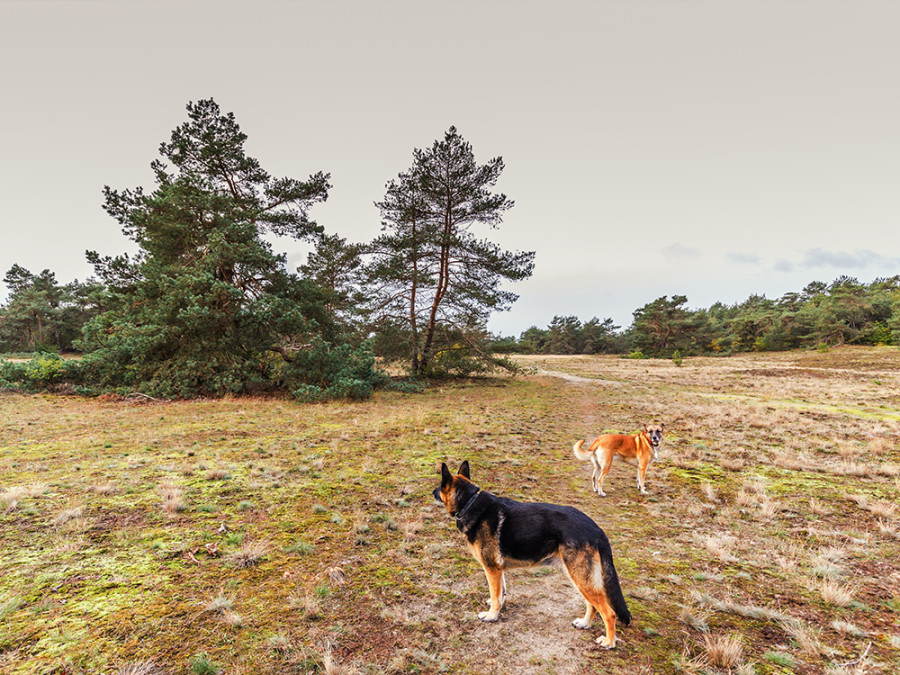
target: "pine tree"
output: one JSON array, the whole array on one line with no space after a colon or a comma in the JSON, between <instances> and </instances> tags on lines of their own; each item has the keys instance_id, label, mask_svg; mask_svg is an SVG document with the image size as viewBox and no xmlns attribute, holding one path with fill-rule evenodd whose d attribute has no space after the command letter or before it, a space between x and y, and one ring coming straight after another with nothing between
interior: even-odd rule
<instances>
[{"instance_id":1,"label":"pine tree","mask_svg":"<svg viewBox=\"0 0 900 675\"><path fill-rule=\"evenodd\" d=\"M137 387L165 395L187 396L286 388L314 397L342 379L373 376L370 354L347 352L346 370L327 355L335 348L335 331L326 306L327 299L314 284L288 272L284 255L276 255L264 237L267 233L299 239L312 238L323 231L308 215L309 207L328 198L329 175L318 172L304 181L273 177L243 151L246 138L231 113L223 114L212 99L187 104L188 120L172 132L170 141L160 144L161 159L152 163L157 187L148 195L141 189L119 191L105 187L105 208L140 247L138 256L108 258L89 251L87 256L110 289L110 309L87 325L83 345L94 352L90 361L95 377L108 385ZM366 393L366 387L346 381L331 392Z\"/></svg>"},{"instance_id":2,"label":"pine tree","mask_svg":"<svg viewBox=\"0 0 900 675\"><path fill-rule=\"evenodd\" d=\"M475 226L497 227L514 203L503 194L491 192L504 168L502 158L497 157L482 165L477 164L470 144L452 127L429 150L414 149L412 167L387 184L385 198L376 204L381 211L384 234L367 246L370 260L367 269L368 289L372 296L372 310L377 324L401 339L413 375L435 371L435 358L449 359L465 354L483 362L492 360L486 349L484 325L490 312L507 309L518 296L500 288L502 282L526 279L532 274L534 252L508 252L475 234Z\"/></svg>"}]
</instances>

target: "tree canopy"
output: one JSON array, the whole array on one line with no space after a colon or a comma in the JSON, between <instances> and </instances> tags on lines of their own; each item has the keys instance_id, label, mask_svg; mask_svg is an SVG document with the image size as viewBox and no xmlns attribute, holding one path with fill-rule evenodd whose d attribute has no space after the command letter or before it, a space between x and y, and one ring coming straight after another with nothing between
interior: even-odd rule
<instances>
[{"instance_id":1,"label":"tree canopy","mask_svg":"<svg viewBox=\"0 0 900 675\"><path fill-rule=\"evenodd\" d=\"M375 328L393 335L392 345L403 345L395 355L405 354L413 374L429 373L453 363L454 368L472 368L474 361L491 361L486 351L484 325L490 312L507 309L518 296L500 287L503 282L527 279L533 271L534 252L510 252L479 236L476 226L498 227L504 214L515 204L503 194L492 192L505 166L500 156L478 165L471 146L452 126L441 140L436 140L429 149L414 149L412 167L387 183L385 197L376 204L381 213L383 234L366 247L369 260L365 271Z\"/></svg>"},{"instance_id":2,"label":"tree canopy","mask_svg":"<svg viewBox=\"0 0 900 675\"><path fill-rule=\"evenodd\" d=\"M224 394L286 388L308 397L328 392L340 395L367 396L375 377L369 352L347 350L343 366L326 357L338 347L336 327L327 309L328 300L315 284L287 271L284 255L275 254L264 236L268 233L312 241L323 231L308 215L311 206L328 198L329 176L319 171L304 181L272 176L243 151L246 138L231 113L223 114L212 99L187 104L188 120L172 132L170 141L160 144L160 158L152 163L157 187L147 195L142 188L121 190L104 188L105 208L141 248L136 259L101 257L95 251L87 254L110 289L110 308L87 325L81 345L90 352L91 375L108 384L133 386L168 395Z\"/></svg>"}]
</instances>

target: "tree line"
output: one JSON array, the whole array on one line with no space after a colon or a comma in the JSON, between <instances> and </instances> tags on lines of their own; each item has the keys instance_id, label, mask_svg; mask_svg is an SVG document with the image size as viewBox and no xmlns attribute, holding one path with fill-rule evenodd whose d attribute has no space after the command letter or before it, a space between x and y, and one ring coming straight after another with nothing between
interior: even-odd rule
<instances>
[{"instance_id":1,"label":"tree line","mask_svg":"<svg viewBox=\"0 0 900 675\"><path fill-rule=\"evenodd\" d=\"M594 318L584 323L576 316L555 316L547 328L530 327L518 337L496 340L496 348L506 352L561 354L592 354L605 353L664 358L680 355L722 355L751 351L775 351L845 345L900 345L900 279L899 275L863 283L852 277L842 276L830 283L811 282L801 292L790 292L775 300L755 294L738 304L716 303L705 309L688 309L686 295L663 296L635 310L632 324L624 331L610 319L600 320Z\"/></svg>"},{"instance_id":2,"label":"tree line","mask_svg":"<svg viewBox=\"0 0 900 675\"><path fill-rule=\"evenodd\" d=\"M0 349L9 352L81 352L80 360L45 356L27 363L0 361L0 386L41 387L66 385L78 391L133 391L166 397L287 392L302 400L367 397L378 386L399 386L374 364L376 355L403 363L410 378L472 373L512 365L491 353L485 324L491 311L508 308L517 296L499 287L503 282L525 279L532 274L534 252L507 252L483 237L485 230L497 228L514 201L493 190L505 166L499 156L479 165L471 146L453 126L427 149L414 149L412 165L386 184L385 197L375 205L382 216L382 234L370 242L354 243L329 233L309 216L313 205L327 200L331 175L320 171L303 180L273 176L243 150L246 138L232 113L223 113L212 98L187 105L188 118L159 148L160 158L152 161L155 188L103 189L105 210L139 248L135 256L85 252L95 274L88 281L59 284L51 270L34 273L16 264L3 277L10 294L0 313ZM305 265L289 271L285 255L275 253L266 236L272 234L315 245Z\"/></svg>"},{"instance_id":3,"label":"tree line","mask_svg":"<svg viewBox=\"0 0 900 675\"><path fill-rule=\"evenodd\" d=\"M113 391L172 397L285 392L303 400L368 397L377 386L407 386L421 378L476 374L500 368L516 369L505 353L598 354L666 357L849 344L900 344L900 276L865 284L846 276L827 284L816 282L776 300L754 295L739 304L689 310L686 296L663 296L634 311L632 324L624 330L609 320L556 316L546 329L531 327L516 338L493 337L485 328L491 312L508 309L518 297L500 285L529 278L533 270L535 252L505 251L484 236L499 226L515 202L494 189L505 166L500 156L478 164L471 146L453 126L429 147L413 150L411 165L386 183L384 197L374 204L381 218L381 233L369 242L350 242L321 226L309 216L313 207L329 198L330 175L319 171L302 180L273 176L243 150L247 138L234 117L209 99L187 104L188 119L159 148L160 157L152 162L155 188L103 189L103 207L139 249L135 256L85 252L95 271L90 279L61 284L49 269L36 273L14 264L3 277L10 294L0 310L0 351L43 354L30 362L0 361L0 387L64 387L83 392ZM266 238L270 233L313 244L306 263L292 271ZM410 380L400 383L376 366L376 357L400 365ZM83 358L62 360L58 353L78 351Z\"/></svg>"}]
</instances>

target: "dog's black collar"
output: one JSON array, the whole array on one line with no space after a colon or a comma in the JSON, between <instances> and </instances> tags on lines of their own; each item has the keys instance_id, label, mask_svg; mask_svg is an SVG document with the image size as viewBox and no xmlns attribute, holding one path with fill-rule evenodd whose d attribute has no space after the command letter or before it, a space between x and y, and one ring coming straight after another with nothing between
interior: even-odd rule
<instances>
[{"instance_id":1,"label":"dog's black collar","mask_svg":"<svg viewBox=\"0 0 900 675\"><path fill-rule=\"evenodd\" d=\"M464 506L455 513L455 516L458 521L461 520L470 507L472 506L479 495L481 491L480 488L467 502Z\"/></svg>"}]
</instances>

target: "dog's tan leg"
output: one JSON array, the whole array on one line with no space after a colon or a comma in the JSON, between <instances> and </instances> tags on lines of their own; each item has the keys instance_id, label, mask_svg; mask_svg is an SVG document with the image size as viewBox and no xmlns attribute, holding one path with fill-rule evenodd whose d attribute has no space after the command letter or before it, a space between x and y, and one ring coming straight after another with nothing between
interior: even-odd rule
<instances>
[{"instance_id":1,"label":"dog's tan leg","mask_svg":"<svg viewBox=\"0 0 900 675\"><path fill-rule=\"evenodd\" d=\"M639 465L638 470L637 480L639 489L641 494L648 494L645 489L645 476L647 469L649 465L649 458L642 458Z\"/></svg>"},{"instance_id":2,"label":"dog's tan leg","mask_svg":"<svg viewBox=\"0 0 900 675\"><path fill-rule=\"evenodd\" d=\"M598 489L597 490L598 494L603 497L607 496L605 492L603 491L602 486L605 476L609 473L613 460L613 453L609 453L603 455L604 462L599 477Z\"/></svg>"},{"instance_id":3,"label":"dog's tan leg","mask_svg":"<svg viewBox=\"0 0 900 675\"><path fill-rule=\"evenodd\" d=\"M478 615L479 619L486 622L492 622L497 620L502 604L501 600L504 582L504 574L502 569L495 567L489 567L485 566L484 568L490 591L490 609L486 612L480 612Z\"/></svg>"},{"instance_id":4,"label":"dog's tan leg","mask_svg":"<svg viewBox=\"0 0 900 675\"><path fill-rule=\"evenodd\" d=\"M613 649L616 644L616 633L615 629L616 619L616 615L605 594L603 594L602 599L597 608L604 621L606 630L606 635L596 639L597 644L606 649Z\"/></svg>"},{"instance_id":5,"label":"dog's tan leg","mask_svg":"<svg viewBox=\"0 0 900 675\"><path fill-rule=\"evenodd\" d=\"M601 469L600 464L595 454L591 454L591 460L593 468L592 476L591 478L592 488L594 492L599 492L598 482L598 478Z\"/></svg>"},{"instance_id":6,"label":"dog's tan leg","mask_svg":"<svg viewBox=\"0 0 900 675\"><path fill-rule=\"evenodd\" d=\"M505 571L501 576L501 586L500 603L501 609L505 603L505 599L507 595L507 587L505 577ZM490 606L491 600L489 599L488 603Z\"/></svg>"}]
</instances>

